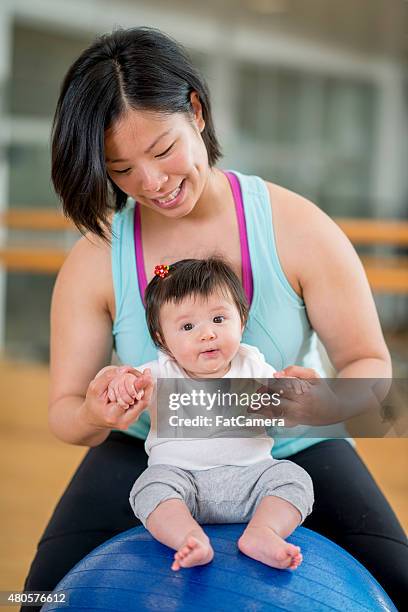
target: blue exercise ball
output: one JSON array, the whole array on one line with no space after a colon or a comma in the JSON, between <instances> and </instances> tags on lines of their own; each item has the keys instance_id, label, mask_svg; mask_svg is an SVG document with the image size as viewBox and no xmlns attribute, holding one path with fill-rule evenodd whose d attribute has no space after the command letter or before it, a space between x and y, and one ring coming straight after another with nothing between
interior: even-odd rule
<instances>
[{"instance_id":1,"label":"blue exercise ball","mask_svg":"<svg viewBox=\"0 0 408 612\"><path fill-rule=\"evenodd\" d=\"M362 565L341 548L327 539L303 527L298 528L287 540L301 547L304 559L300 567L294 571L273 569L247 557L238 550L236 543L244 528L243 524L206 525L205 530L211 540L215 553L214 561L207 565L173 572L170 568L174 551L158 542L142 527L134 528L115 537L97 548L76 565L56 587L53 594L66 594L66 603L47 603L42 611L65 610L89 610L177 612L204 610L243 612L276 611L299 611L303 612L336 611L358 612L395 611L395 607L380 585Z\"/></svg>"}]
</instances>

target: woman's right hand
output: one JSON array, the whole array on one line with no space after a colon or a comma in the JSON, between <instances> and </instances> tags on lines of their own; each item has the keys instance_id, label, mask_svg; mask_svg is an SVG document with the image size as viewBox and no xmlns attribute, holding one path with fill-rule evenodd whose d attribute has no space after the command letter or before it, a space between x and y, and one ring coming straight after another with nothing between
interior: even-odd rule
<instances>
[{"instance_id":1,"label":"woman's right hand","mask_svg":"<svg viewBox=\"0 0 408 612\"><path fill-rule=\"evenodd\" d=\"M140 415L149 405L152 395L154 387L154 383L149 368L141 372L130 366L107 366L101 370L89 384L84 403L82 405L80 411L80 417L87 425L101 430L110 429L126 430L130 425L138 419ZM136 392L143 390L143 396L140 400L136 400L134 404L126 407L121 403L109 400L109 384L117 375L119 371L121 374L130 373L136 377L134 384Z\"/></svg>"}]
</instances>

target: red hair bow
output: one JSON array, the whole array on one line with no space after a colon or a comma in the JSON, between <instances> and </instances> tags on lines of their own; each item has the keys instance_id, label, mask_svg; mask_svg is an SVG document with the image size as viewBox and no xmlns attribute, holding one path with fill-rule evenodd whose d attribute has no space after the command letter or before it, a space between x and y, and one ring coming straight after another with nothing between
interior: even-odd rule
<instances>
[{"instance_id":1,"label":"red hair bow","mask_svg":"<svg viewBox=\"0 0 408 612\"><path fill-rule=\"evenodd\" d=\"M159 264L161 265L156 265L154 269L154 273L155 275L161 277L159 278L164 278L169 274L169 270L170 266L169 265Z\"/></svg>"}]
</instances>

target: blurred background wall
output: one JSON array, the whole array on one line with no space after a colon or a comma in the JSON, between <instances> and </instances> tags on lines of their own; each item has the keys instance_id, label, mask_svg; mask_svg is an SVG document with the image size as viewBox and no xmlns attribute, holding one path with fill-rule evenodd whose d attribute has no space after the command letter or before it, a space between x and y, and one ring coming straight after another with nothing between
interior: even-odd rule
<instances>
[{"instance_id":1,"label":"blurred background wall","mask_svg":"<svg viewBox=\"0 0 408 612\"><path fill-rule=\"evenodd\" d=\"M151 25L165 30L186 45L208 80L212 93L216 124L225 154L222 166L255 173L298 192L313 200L331 216L402 219L408 211L408 175L406 168L408 137L407 37L406 32L408 5L402 0L346 0L340 3L328 0L183 0L134 0L109 2L105 0L2 0L0 7L0 209L58 207L50 182L49 130L62 78L71 62L98 34L119 26ZM0 285L0 347L10 355L45 361L48 357L48 310L54 275L2 271ZM407 295L376 295L383 326L389 332L403 332L408 320ZM7 243L54 240L55 236L8 231Z\"/></svg>"},{"instance_id":2,"label":"blurred background wall","mask_svg":"<svg viewBox=\"0 0 408 612\"><path fill-rule=\"evenodd\" d=\"M137 0L1 0L0 5L0 213L30 208L56 210L59 206L50 183L50 128L60 84L69 65L97 34L111 31L113 27L147 25L160 28L184 43L207 78L212 94L216 125L225 155L222 166L260 175L309 197L332 217L405 220L408 212L408 106L407 39L408 3L401 0ZM47 371L49 336L49 304L56 273L33 273L0 264L0 334L2 409L0 416L3 472L3 543L7 551L1 572L5 588L20 588L37 539L57 498L84 450L63 445L46 432ZM375 293L381 319L392 353L396 375L408 376L408 296L402 290ZM384 440L376 469L400 514L408 525L406 473L408 465L406 446L386 446ZM44 232L0 227L0 251L18 244L67 247L78 237L74 231ZM402 245L368 247L376 254L398 255L403 266L408 253ZM387 470L387 461L395 459L396 451L401 472ZM23 489L30 481L32 490L28 496Z\"/></svg>"}]
</instances>

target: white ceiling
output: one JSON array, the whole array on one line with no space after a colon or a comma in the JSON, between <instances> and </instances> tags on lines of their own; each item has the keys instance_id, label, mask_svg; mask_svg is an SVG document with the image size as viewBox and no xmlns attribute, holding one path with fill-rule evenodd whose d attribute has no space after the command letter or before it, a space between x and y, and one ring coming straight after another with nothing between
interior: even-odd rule
<instances>
[{"instance_id":1,"label":"white ceiling","mask_svg":"<svg viewBox=\"0 0 408 612\"><path fill-rule=\"evenodd\" d=\"M148 5L170 10L178 10L190 14L195 13L198 28L200 17L217 17L227 25L246 24L270 32L271 36L276 32L309 38L353 50L408 59L408 0L185 0L150 0ZM137 0L127 0L129 4L138 5Z\"/></svg>"}]
</instances>

